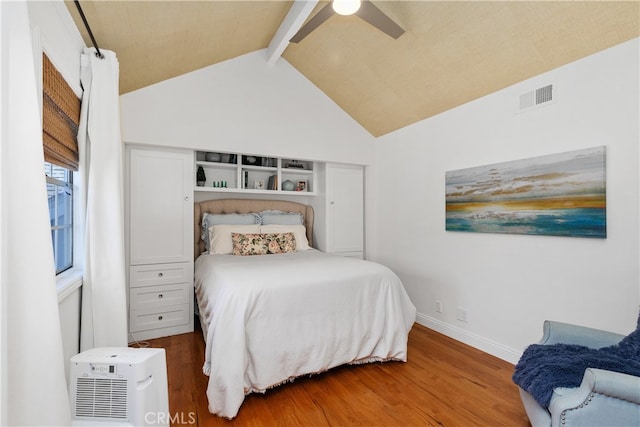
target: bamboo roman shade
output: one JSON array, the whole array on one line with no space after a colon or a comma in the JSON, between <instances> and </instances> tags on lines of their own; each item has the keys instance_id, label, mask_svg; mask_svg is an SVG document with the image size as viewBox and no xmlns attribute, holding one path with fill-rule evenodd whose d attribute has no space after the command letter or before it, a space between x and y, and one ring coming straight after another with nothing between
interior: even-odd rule
<instances>
[{"instance_id":1,"label":"bamboo roman shade","mask_svg":"<svg viewBox=\"0 0 640 427\"><path fill-rule=\"evenodd\" d=\"M43 54L43 141L45 161L73 170L77 170L79 159L77 137L80 115L81 102L61 74L54 66L45 54Z\"/></svg>"}]
</instances>

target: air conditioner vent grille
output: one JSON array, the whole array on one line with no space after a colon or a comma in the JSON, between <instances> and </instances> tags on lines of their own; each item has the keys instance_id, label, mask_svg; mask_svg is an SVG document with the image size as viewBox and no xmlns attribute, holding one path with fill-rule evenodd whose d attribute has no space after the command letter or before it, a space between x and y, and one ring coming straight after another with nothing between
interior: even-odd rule
<instances>
[{"instance_id":1,"label":"air conditioner vent grille","mask_svg":"<svg viewBox=\"0 0 640 427\"><path fill-rule=\"evenodd\" d=\"M519 98L519 111L523 111L528 110L541 105L554 101L553 84L550 84L543 87L521 94Z\"/></svg>"},{"instance_id":2,"label":"air conditioner vent grille","mask_svg":"<svg viewBox=\"0 0 640 427\"><path fill-rule=\"evenodd\" d=\"M116 379L86 378L77 378L76 389L76 397L75 408L77 417L123 419L127 419L127 392L128 388L126 379Z\"/></svg>"},{"instance_id":3,"label":"air conditioner vent grille","mask_svg":"<svg viewBox=\"0 0 640 427\"><path fill-rule=\"evenodd\" d=\"M536 105L538 105L542 103L551 101L552 99L552 85L547 85L547 86L540 88L536 90Z\"/></svg>"}]
</instances>

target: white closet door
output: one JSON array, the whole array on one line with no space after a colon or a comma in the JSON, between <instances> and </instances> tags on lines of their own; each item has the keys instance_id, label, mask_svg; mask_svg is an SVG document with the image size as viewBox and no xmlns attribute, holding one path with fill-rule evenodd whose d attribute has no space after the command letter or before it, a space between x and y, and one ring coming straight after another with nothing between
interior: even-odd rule
<instances>
[{"instance_id":1,"label":"white closet door","mask_svg":"<svg viewBox=\"0 0 640 427\"><path fill-rule=\"evenodd\" d=\"M328 252L339 253L362 253L363 249L364 207L364 180L362 167L356 166L327 165L327 186L328 246Z\"/></svg>"},{"instance_id":2,"label":"white closet door","mask_svg":"<svg viewBox=\"0 0 640 427\"><path fill-rule=\"evenodd\" d=\"M130 263L134 265L191 261L193 254L192 239L193 229L193 202L192 198L193 186L193 155L191 151L150 150L133 148L129 152L130 238Z\"/></svg>"}]
</instances>

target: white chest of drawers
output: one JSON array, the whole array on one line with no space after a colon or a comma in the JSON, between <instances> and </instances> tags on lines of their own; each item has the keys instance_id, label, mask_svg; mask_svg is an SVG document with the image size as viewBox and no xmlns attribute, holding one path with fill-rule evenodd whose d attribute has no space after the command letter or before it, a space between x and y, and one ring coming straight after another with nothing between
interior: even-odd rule
<instances>
[{"instance_id":1,"label":"white chest of drawers","mask_svg":"<svg viewBox=\"0 0 640 427\"><path fill-rule=\"evenodd\" d=\"M130 266L130 331L136 340L147 339L193 331L191 302L193 283L192 277L193 263L174 263L169 264Z\"/></svg>"}]
</instances>

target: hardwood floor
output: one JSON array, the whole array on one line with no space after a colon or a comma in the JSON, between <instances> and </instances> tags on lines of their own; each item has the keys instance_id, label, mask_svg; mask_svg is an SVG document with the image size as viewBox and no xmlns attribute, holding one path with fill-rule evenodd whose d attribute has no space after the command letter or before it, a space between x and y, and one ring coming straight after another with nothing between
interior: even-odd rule
<instances>
[{"instance_id":1,"label":"hardwood floor","mask_svg":"<svg viewBox=\"0 0 640 427\"><path fill-rule=\"evenodd\" d=\"M415 323L409 337L408 363L392 362L340 367L323 374L297 379L293 382L272 389L263 394L251 394L246 397L237 417L229 420L210 414L207 408L206 388L208 379L201 371L204 358L204 342L199 328L193 333L149 340L150 347L166 348L170 407L172 425L223 426L481 426L529 426L517 389L511 380L513 365L449 338Z\"/></svg>"}]
</instances>

